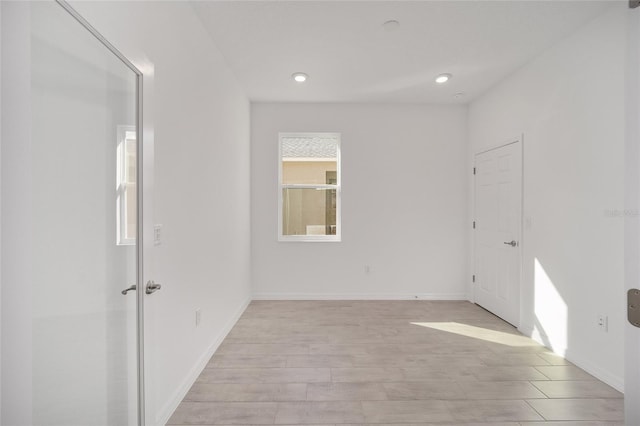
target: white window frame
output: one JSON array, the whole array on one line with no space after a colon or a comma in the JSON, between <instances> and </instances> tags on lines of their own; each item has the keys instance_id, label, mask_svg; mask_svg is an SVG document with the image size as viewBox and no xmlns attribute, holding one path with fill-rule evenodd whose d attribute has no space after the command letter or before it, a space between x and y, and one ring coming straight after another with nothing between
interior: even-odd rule
<instances>
[{"instance_id":1,"label":"white window frame","mask_svg":"<svg viewBox=\"0 0 640 426\"><path fill-rule=\"evenodd\" d=\"M126 182L126 173L125 169L126 161L126 150L125 141L127 137L127 133L136 132L136 127L132 126L118 125L117 130L116 161L116 193L117 213L116 236L116 244L119 246L136 245L136 238L127 238L127 214L125 201L129 189L129 182ZM138 143L136 138L136 144ZM136 167L138 166L136 161Z\"/></svg>"},{"instance_id":2,"label":"white window frame","mask_svg":"<svg viewBox=\"0 0 640 426\"><path fill-rule=\"evenodd\" d=\"M336 132L285 132L279 133L278 140L278 242L341 242L341 134ZM282 142L283 138L293 138L312 138L316 137L327 138L336 138L337 142L336 169L336 184L282 184L283 171L282 150ZM288 188L293 189L336 189L336 235L283 235L283 190Z\"/></svg>"}]
</instances>

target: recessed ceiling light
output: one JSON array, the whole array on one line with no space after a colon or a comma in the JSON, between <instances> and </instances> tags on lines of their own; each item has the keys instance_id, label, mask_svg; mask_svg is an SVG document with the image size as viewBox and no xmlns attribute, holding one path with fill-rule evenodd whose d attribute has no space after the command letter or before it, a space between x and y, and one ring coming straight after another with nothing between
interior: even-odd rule
<instances>
[{"instance_id":1,"label":"recessed ceiling light","mask_svg":"<svg viewBox=\"0 0 640 426\"><path fill-rule=\"evenodd\" d=\"M443 73L445 74L441 74L436 77L435 81L440 84L444 83L451 79L452 75L447 73Z\"/></svg>"},{"instance_id":2,"label":"recessed ceiling light","mask_svg":"<svg viewBox=\"0 0 640 426\"><path fill-rule=\"evenodd\" d=\"M393 31L398 29L400 25L399 21L395 20L389 20L385 22L384 22L382 26L387 31Z\"/></svg>"},{"instance_id":3,"label":"recessed ceiling light","mask_svg":"<svg viewBox=\"0 0 640 426\"><path fill-rule=\"evenodd\" d=\"M308 75L304 73L300 72L295 72L297 73L292 74L292 78L297 82L300 83L304 82L308 79Z\"/></svg>"}]
</instances>

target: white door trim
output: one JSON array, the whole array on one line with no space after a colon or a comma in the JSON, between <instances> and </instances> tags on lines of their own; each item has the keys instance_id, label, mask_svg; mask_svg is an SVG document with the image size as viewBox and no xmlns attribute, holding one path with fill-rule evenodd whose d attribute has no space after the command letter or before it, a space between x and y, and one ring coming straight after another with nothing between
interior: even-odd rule
<instances>
[{"instance_id":1,"label":"white door trim","mask_svg":"<svg viewBox=\"0 0 640 426\"><path fill-rule=\"evenodd\" d=\"M519 291L518 310L519 314L518 323L513 325L519 329L522 323L523 309L523 283L524 269L523 256L525 243L523 230L524 218L524 199L525 195L524 188L524 154L525 150L524 141L524 134L507 139L501 143L494 145L482 150L474 151L472 160L474 172L472 175L471 205L472 219L474 225L476 220L476 183L475 177L476 163L476 157L481 154L505 147L514 144L520 143L521 163L520 196L520 224L517 231L519 244L517 248L519 257ZM476 265L476 234L475 229L472 229L471 246L471 269L473 277L477 276ZM476 282L473 282L470 294L472 303L476 303L476 293L477 289Z\"/></svg>"}]
</instances>

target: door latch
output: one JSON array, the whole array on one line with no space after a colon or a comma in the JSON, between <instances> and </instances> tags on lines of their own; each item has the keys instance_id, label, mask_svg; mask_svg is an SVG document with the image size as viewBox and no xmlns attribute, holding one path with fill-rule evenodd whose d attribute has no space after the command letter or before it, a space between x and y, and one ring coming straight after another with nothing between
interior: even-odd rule
<instances>
[{"instance_id":1,"label":"door latch","mask_svg":"<svg viewBox=\"0 0 640 426\"><path fill-rule=\"evenodd\" d=\"M161 289L161 284L158 284L156 283L152 280L151 280L147 282L145 293L147 294L151 294L155 292L156 291Z\"/></svg>"}]
</instances>

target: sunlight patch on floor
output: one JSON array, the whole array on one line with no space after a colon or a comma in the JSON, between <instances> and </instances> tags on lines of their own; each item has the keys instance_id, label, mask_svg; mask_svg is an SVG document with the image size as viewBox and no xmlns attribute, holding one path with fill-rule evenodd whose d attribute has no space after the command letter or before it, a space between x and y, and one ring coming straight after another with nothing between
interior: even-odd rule
<instances>
[{"instance_id":1,"label":"sunlight patch on floor","mask_svg":"<svg viewBox=\"0 0 640 426\"><path fill-rule=\"evenodd\" d=\"M498 331L455 322L412 322L411 324L451 333L480 340L515 347L539 346L540 345L527 337L520 335L507 333Z\"/></svg>"}]
</instances>

